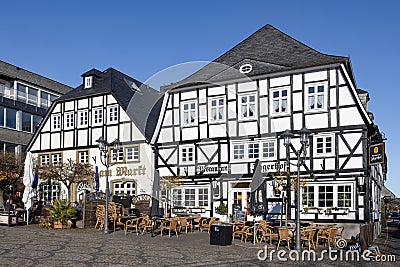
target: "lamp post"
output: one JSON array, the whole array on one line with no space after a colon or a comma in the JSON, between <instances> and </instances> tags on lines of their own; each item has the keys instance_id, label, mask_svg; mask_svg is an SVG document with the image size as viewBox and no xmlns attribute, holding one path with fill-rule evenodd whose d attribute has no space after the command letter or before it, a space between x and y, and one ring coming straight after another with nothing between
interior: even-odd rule
<instances>
[{"instance_id":1,"label":"lamp post","mask_svg":"<svg viewBox=\"0 0 400 267\"><path fill-rule=\"evenodd\" d=\"M106 168L106 201L105 208L104 229L104 234L108 234L109 233L108 222L108 206L110 194L109 185L109 168L110 164L109 159L109 151L110 147L112 149L114 153L114 158L116 162L118 156L118 152L121 142L117 139L116 138L113 142L109 143L102 137L95 141L97 142L99 147L100 153L100 158L102 163Z\"/></svg>"},{"instance_id":2,"label":"lamp post","mask_svg":"<svg viewBox=\"0 0 400 267\"><path fill-rule=\"evenodd\" d=\"M309 147L309 139L311 132L307 128L303 127L298 133L300 137L301 146L300 150L294 150L297 157L297 172L296 195L296 239L295 248L297 251L301 251L300 223L300 169L301 165L303 165L306 158L307 150L308 145ZM294 135L287 129L281 136L284 140L284 144L286 148L287 157L287 161L289 160L290 156L287 155L290 154L291 139Z\"/></svg>"}]
</instances>

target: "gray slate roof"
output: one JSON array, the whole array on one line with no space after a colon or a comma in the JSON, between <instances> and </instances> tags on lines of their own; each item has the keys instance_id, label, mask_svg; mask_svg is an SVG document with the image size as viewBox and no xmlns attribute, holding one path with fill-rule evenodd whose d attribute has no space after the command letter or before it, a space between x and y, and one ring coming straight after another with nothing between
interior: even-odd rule
<instances>
[{"instance_id":1,"label":"gray slate roof","mask_svg":"<svg viewBox=\"0 0 400 267\"><path fill-rule=\"evenodd\" d=\"M74 88L63 84L34 73L23 69L0 60L0 75L2 75L33 84L49 90L52 90L61 94L65 94Z\"/></svg>"},{"instance_id":2,"label":"gray slate roof","mask_svg":"<svg viewBox=\"0 0 400 267\"><path fill-rule=\"evenodd\" d=\"M135 79L124 74L112 68L109 68L102 72L96 69L93 69L83 74L82 77L93 76L92 88L84 88L83 84L66 94L57 99L56 102L62 102L70 100L90 97L98 95L111 94L114 96L118 103L128 115L145 137L148 140L150 140L154 132L161 106L162 97L160 93L152 88L143 84Z\"/></svg>"},{"instance_id":3,"label":"gray slate roof","mask_svg":"<svg viewBox=\"0 0 400 267\"><path fill-rule=\"evenodd\" d=\"M252 65L254 69L246 76L252 76L275 73L291 70L340 63L344 63L346 67L350 68L349 61L347 57L329 55L321 53L296 40L268 24L267 24L230 50L190 76L179 82L162 87L162 90L166 90L185 86L222 81L238 78L245 75L238 72L241 65L248 63Z\"/></svg>"}]
</instances>

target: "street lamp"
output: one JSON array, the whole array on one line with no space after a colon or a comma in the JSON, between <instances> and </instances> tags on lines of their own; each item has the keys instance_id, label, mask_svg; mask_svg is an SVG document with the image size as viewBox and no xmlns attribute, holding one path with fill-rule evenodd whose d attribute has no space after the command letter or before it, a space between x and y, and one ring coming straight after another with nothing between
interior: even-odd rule
<instances>
[{"instance_id":1,"label":"street lamp","mask_svg":"<svg viewBox=\"0 0 400 267\"><path fill-rule=\"evenodd\" d=\"M110 164L109 157L109 149L113 150L114 154L113 158L116 162L118 155L118 151L121 144L119 140L119 139L116 138L113 142L109 143L102 137L95 141L98 143L100 154L101 163L106 167L106 201L105 208L104 229L104 234L108 234L109 233L108 222L108 206L110 194L109 185L109 168Z\"/></svg>"},{"instance_id":2,"label":"street lamp","mask_svg":"<svg viewBox=\"0 0 400 267\"><path fill-rule=\"evenodd\" d=\"M295 248L297 251L301 251L300 223L300 166L303 165L306 158L307 150L308 145L309 147L309 140L311 133L307 128L303 127L298 133L300 137L301 146L300 150L295 151L297 158L297 169L296 204L296 241ZM280 137L284 140L284 144L286 148L287 158L288 162L290 152L288 148L292 145L291 143L291 139L294 135L287 129Z\"/></svg>"}]
</instances>

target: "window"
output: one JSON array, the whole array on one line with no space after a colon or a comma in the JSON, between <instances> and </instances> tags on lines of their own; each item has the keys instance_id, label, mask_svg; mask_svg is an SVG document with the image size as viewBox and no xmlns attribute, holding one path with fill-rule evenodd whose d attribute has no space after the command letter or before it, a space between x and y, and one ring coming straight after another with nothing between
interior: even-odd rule
<instances>
[{"instance_id":1,"label":"window","mask_svg":"<svg viewBox=\"0 0 400 267\"><path fill-rule=\"evenodd\" d=\"M73 128L74 126L74 113L72 112L68 113L66 113L65 116L65 128L68 129Z\"/></svg>"},{"instance_id":2,"label":"window","mask_svg":"<svg viewBox=\"0 0 400 267\"><path fill-rule=\"evenodd\" d=\"M186 102L188 103L184 103L182 109L182 117L183 119L182 124L185 125L191 125L196 123L196 116L197 118L196 111L196 102Z\"/></svg>"},{"instance_id":3,"label":"window","mask_svg":"<svg viewBox=\"0 0 400 267\"><path fill-rule=\"evenodd\" d=\"M181 162L184 163L192 163L194 160L194 147L182 147L181 150Z\"/></svg>"},{"instance_id":4,"label":"window","mask_svg":"<svg viewBox=\"0 0 400 267\"><path fill-rule=\"evenodd\" d=\"M28 87L28 104L30 104L36 106L37 106L38 102L38 90L33 88Z\"/></svg>"},{"instance_id":5,"label":"window","mask_svg":"<svg viewBox=\"0 0 400 267\"><path fill-rule=\"evenodd\" d=\"M113 183L114 189L114 195L128 195L135 196L136 194L136 185L134 181L127 181L123 182L115 182Z\"/></svg>"},{"instance_id":6,"label":"window","mask_svg":"<svg viewBox=\"0 0 400 267\"><path fill-rule=\"evenodd\" d=\"M42 121L42 117L37 115L33 115L33 132L37 132L36 131L40 125L41 121Z\"/></svg>"},{"instance_id":7,"label":"window","mask_svg":"<svg viewBox=\"0 0 400 267\"><path fill-rule=\"evenodd\" d=\"M256 97L253 93L253 95L248 95L240 96L240 118L243 119L250 118L254 118L256 115L256 103L255 101Z\"/></svg>"},{"instance_id":8,"label":"window","mask_svg":"<svg viewBox=\"0 0 400 267\"><path fill-rule=\"evenodd\" d=\"M233 204L238 204L242 205L242 201L243 195L242 197L242 192L233 192Z\"/></svg>"},{"instance_id":9,"label":"window","mask_svg":"<svg viewBox=\"0 0 400 267\"><path fill-rule=\"evenodd\" d=\"M267 142L262 143L263 149L263 158L274 158L275 156L275 142L271 141Z\"/></svg>"},{"instance_id":10,"label":"window","mask_svg":"<svg viewBox=\"0 0 400 267\"><path fill-rule=\"evenodd\" d=\"M91 88L92 86L92 78L91 76L89 77L85 77L85 83L84 88Z\"/></svg>"},{"instance_id":11,"label":"window","mask_svg":"<svg viewBox=\"0 0 400 267\"><path fill-rule=\"evenodd\" d=\"M302 201L302 205L305 207L315 207L314 200L314 186L306 186L303 188Z\"/></svg>"},{"instance_id":12,"label":"window","mask_svg":"<svg viewBox=\"0 0 400 267\"><path fill-rule=\"evenodd\" d=\"M198 206L204 207L208 206L208 188L199 188L198 191Z\"/></svg>"},{"instance_id":13,"label":"window","mask_svg":"<svg viewBox=\"0 0 400 267\"><path fill-rule=\"evenodd\" d=\"M53 201L54 200L59 198L59 186L57 185L46 184L42 186L43 190L43 199L45 202L49 202L52 203Z\"/></svg>"},{"instance_id":14,"label":"window","mask_svg":"<svg viewBox=\"0 0 400 267\"><path fill-rule=\"evenodd\" d=\"M211 119L210 117L211 122L225 121L225 99L223 98L218 98L216 99L211 99L209 104Z\"/></svg>"},{"instance_id":15,"label":"window","mask_svg":"<svg viewBox=\"0 0 400 267\"><path fill-rule=\"evenodd\" d=\"M60 130L61 128L61 115L59 114L55 114L57 115L52 115L52 129L55 130Z\"/></svg>"},{"instance_id":16,"label":"window","mask_svg":"<svg viewBox=\"0 0 400 267\"><path fill-rule=\"evenodd\" d=\"M110 106L108 107L109 113L109 122L117 122L118 120L118 106L116 105L112 106Z\"/></svg>"},{"instance_id":17,"label":"window","mask_svg":"<svg viewBox=\"0 0 400 267\"><path fill-rule=\"evenodd\" d=\"M307 92L308 94L308 110L319 110L326 109L325 105L325 86L323 85L315 85L311 86L308 86Z\"/></svg>"},{"instance_id":18,"label":"window","mask_svg":"<svg viewBox=\"0 0 400 267\"><path fill-rule=\"evenodd\" d=\"M22 112L22 131L28 132L32 132L32 118L31 114L24 112Z\"/></svg>"},{"instance_id":19,"label":"window","mask_svg":"<svg viewBox=\"0 0 400 267\"><path fill-rule=\"evenodd\" d=\"M50 96L49 93L42 91L41 90L40 97L40 106L44 108L46 108L50 106L49 97Z\"/></svg>"},{"instance_id":20,"label":"window","mask_svg":"<svg viewBox=\"0 0 400 267\"><path fill-rule=\"evenodd\" d=\"M333 186L319 186L318 199L319 207L332 207L333 205Z\"/></svg>"},{"instance_id":21,"label":"window","mask_svg":"<svg viewBox=\"0 0 400 267\"><path fill-rule=\"evenodd\" d=\"M195 205L195 201L196 203L195 198L195 189L185 189L185 206L188 207L194 207Z\"/></svg>"},{"instance_id":22,"label":"window","mask_svg":"<svg viewBox=\"0 0 400 267\"><path fill-rule=\"evenodd\" d=\"M331 154L333 151L333 147L332 149L333 144L333 140L332 136L328 135L326 136L320 136L316 137L316 153L319 154Z\"/></svg>"},{"instance_id":23,"label":"window","mask_svg":"<svg viewBox=\"0 0 400 267\"><path fill-rule=\"evenodd\" d=\"M172 198L172 203L173 207L182 207L184 205L182 195L182 189L173 189Z\"/></svg>"},{"instance_id":24,"label":"window","mask_svg":"<svg viewBox=\"0 0 400 267\"><path fill-rule=\"evenodd\" d=\"M42 166L49 165L50 161L49 155L47 154L43 154L45 155L41 155L40 158L40 163Z\"/></svg>"},{"instance_id":25,"label":"window","mask_svg":"<svg viewBox=\"0 0 400 267\"><path fill-rule=\"evenodd\" d=\"M243 159L244 157L244 144L235 144L234 147L234 159Z\"/></svg>"},{"instance_id":26,"label":"window","mask_svg":"<svg viewBox=\"0 0 400 267\"><path fill-rule=\"evenodd\" d=\"M55 165L61 164L62 160L61 153L56 153L58 154L52 154L52 164Z\"/></svg>"},{"instance_id":27,"label":"window","mask_svg":"<svg viewBox=\"0 0 400 267\"><path fill-rule=\"evenodd\" d=\"M26 87L25 85L18 84L17 87L17 97L18 101L20 101L26 103L27 100Z\"/></svg>"},{"instance_id":28,"label":"window","mask_svg":"<svg viewBox=\"0 0 400 267\"><path fill-rule=\"evenodd\" d=\"M251 159L255 159L259 158L259 144L257 143L252 143L248 144L248 158Z\"/></svg>"},{"instance_id":29,"label":"window","mask_svg":"<svg viewBox=\"0 0 400 267\"><path fill-rule=\"evenodd\" d=\"M252 71L252 65L250 64L242 64L244 65L240 66L239 71L244 74L248 73Z\"/></svg>"},{"instance_id":30,"label":"window","mask_svg":"<svg viewBox=\"0 0 400 267\"><path fill-rule=\"evenodd\" d=\"M4 126L4 120L5 110L1 105L0 107L0 126Z\"/></svg>"},{"instance_id":31,"label":"window","mask_svg":"<svg viewBox=\"0 0 400 267\"><path fill-rule=\"evenodd\" d=\"M338 207L351 207L351 186L349 185L345 185L343 186L338 186L337 195Z\"/></svg>"},{"instance_id":32,"label":"window","mask_svg":"<svg viewBox=\"0 0 400 267\"><path fill-rule=\"evenodd\" d=\"M81 163L89 163L89 151L79 151L78 154L78 162Z\"/></svg>"},{"instance_id":33,"label":"window","mask_svg":"<svg viewBox=\"0 0 400 267\"><path fill-rule=\"evenodd\" d=\"M17 118L16 120L17 114L17 110L8 108L5 109L6 113L6 124L5 126L9 128L16 129L16 124Z\"/></svg>"},{"instance_id":34,"label":"window","mask_svg":"<svg viewBox=\"0 0 400 267\"><path fill-rule=\"evenodd\" d=\"M97 108L93 109L93 124L97 124L96 125L104 123L103 122L103 108Z\"/></svg>"},{"instance_id":35,"label":"window","mask_svg":"<svg viewBox=\"0 0 400 267\"><path fill-rule=\"evenodd\" d=\"M114 162L120 162L124 161L124 158L123 149L121 148L117 150L112 149L110 150L111 152L111 161Z\"/></svg>"},{"instance_id":36,"label":"window","mask_svg":"<svg viewBox=\"0 0 400 267\"><path fill-rule=\"evenodd\" d=\"M288 113L288 90L287 88L283 88L281 89L277 89L273 90L271 94L272 96L272 114L279 114L284 113L284 114Z\"/></svg>"},{"instance_id":37,"label":"window","mask_svg":"<svg viewBox=\"0 0 400 267\"><path fill-rule=\"evenodd\" d=\"M139 146L136 146L132 147L127 147L125 148L126 158L127 161L138 161L139 159Z\"/></svg>"},{"instance_id":38,"label":"window","mask_svg":"<svg viewBox=\"0 0 400 267\"><path fill-rule=\"evenodd\" d=\"M87 110L83 110L78 112L79 126L82 126L83 127L88 125L88 112Z\"/></svg>"}]
</instances>

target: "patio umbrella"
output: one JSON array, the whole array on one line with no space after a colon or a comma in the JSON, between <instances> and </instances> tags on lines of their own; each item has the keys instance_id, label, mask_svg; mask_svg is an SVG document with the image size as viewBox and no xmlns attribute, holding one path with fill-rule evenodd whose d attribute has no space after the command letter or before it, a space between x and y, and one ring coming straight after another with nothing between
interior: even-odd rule
<instances>
[{"instance_id":1,"label":"patio umbrella","mask_svg":"<svg viewBox=\"0 0 400 267\"><path fill-rule=\"evenodd\" d=\"M25 187L22 200L24 204L27 214L26 220L28 225L29 212L29 210L32 206L32 203L34 195L34 190L32 186L34 180L33 167L33 162L32 153L28 152L26 156L24 168L24 172L23 183Z\"/></svg>"},{"instance_id":2,"label":"patio umbrella","mask_svg":"<svg viewBox=\"0 0 400 267\"><path fill-rule=\"evenodd\" d=\"M262 204L264 208L264 212L265 210L266 198L266 189L265 184L262 173L261 172L261 164L259 160L256 160L255 162L253 175L251 185L251 192L250 196L251 210L253 216L257 210L258 211L257 207L260 205L259 196L260 192L262 195Z\"/></svg>"},{"instance_id":3,"label":"patio umbrella","mask_svg":"<svg viewBox=\"0 0 400 267\"><path fill-rule=\"evenodd\" d=\"M156 169L154 172L154 176L152 192L152 202L150 212L150 217L155 216L159 216L159 201L160 183L160 178L159 173Z\"/></svg>"},{"instance_id":4,"label":"patio umbrella","mask_svg":"<svg viewBox=\"0 0 400 267\"><path fill-rule=\"evenodd\" d=\"M98 166L95 166L94 182L94 186L95 192L99 192L99 179Z\"/></svg>"}]
</instances>

